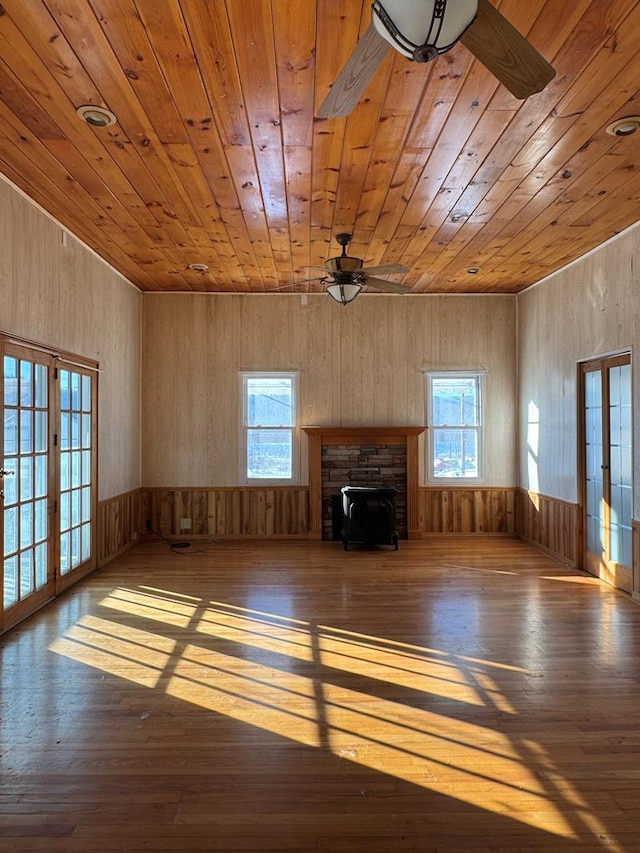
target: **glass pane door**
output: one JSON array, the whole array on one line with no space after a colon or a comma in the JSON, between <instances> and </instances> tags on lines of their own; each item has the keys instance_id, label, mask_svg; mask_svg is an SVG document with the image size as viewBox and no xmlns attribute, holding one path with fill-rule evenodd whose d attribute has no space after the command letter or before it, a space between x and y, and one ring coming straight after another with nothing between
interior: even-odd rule
<instances>
[{"instance_id":1,"label":"glass pane door","mask_svg":"<svg viewBox=\"0 0 640 853\"><path fill-rule=\"evenodd\" d=\"M620 588L631 591L632 585L632 392L630 356L624 355L600 360L583 366L583 428L584 436L583 479L585 543L584 565L587 570Z\"/></svg>"},{"instance_id":2,"label":"glass pane door","mask_svg":"<svg viewBox=\"0 0 640 853\"><path fill-rule=\"evenodd\" d=\"M47 356L40 361L24 357L16 351L7 350L3 358L3 408L2 525L3 553L2 576L3 610L20 609L24 601L49 597L52 593L49 544L50 476L49 433L50 426L49 403L50 364Z\"/></svg>"}]
</instances>

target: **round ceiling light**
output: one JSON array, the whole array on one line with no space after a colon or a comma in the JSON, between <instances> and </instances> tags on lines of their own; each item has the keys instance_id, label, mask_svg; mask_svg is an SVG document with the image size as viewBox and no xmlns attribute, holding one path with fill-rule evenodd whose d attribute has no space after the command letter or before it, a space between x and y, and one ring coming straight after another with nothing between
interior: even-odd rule
<instances>
[{"instance_id":1,"label":"round ceiling light","mask_svg":"<svg viewBox=\"0 0 640 853\"><path fill-rule=\"evenodd\" d=\"M110 126L116 123L117 119L114 113L104 107L88 104L77 107L76 114L86 123L94 127L103 127Z\"/></svg>"},{"instance_id":2,"label":"round ceiling light","mask_svg":"<svg viewBox=\"0 0 640 853\"><path fill-rule=\"evenodd\" d=\"M209 271L209 266L204 263L189 263L187 267L189 270L203 273Z\"/></svg>"},{"instance_id":3,"label":"round ceiling light","mask_svg":"<svg viewBox=\"0 0 640 853\"><path fill-rule=\"evenodd\" d=\"M610 135L618 137L625 137L636 133L640 128L640 116L629 116L617 120L608 125L605 131Z\"/></svg>"}]
</instances>

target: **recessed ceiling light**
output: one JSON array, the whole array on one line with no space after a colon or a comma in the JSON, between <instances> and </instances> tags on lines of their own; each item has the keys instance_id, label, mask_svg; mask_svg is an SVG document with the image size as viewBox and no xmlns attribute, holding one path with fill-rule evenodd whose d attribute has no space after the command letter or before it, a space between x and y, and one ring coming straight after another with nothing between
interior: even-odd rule
<instances>
[{"instance_id":1,"label":"recessed ceiling light","mask_svg":"<svg viewBox=\"0 0 640 853\"><path fill-rule=\"evenodd\" d=\"M472 274L474 275L478 273L480 269L479 267L470 267L466 269L466 273Z\"/></svg>"},{"instance_id":2,"label":"recessed ceiling light","mask_svg":"<svg viewBox=\"0 0 640 853\"><path fill-rule=\"evenodd\" d=\"M117 120L115 114L106 108L95 105L88 104L79 106L76 110L77 115L88 124L94 127L105 127L115 124Z\"/></svg>"},{"instance_id":3,"label":"recessed ceiling light","mask_svg":"<svg viewBox=\"0 0 640 853\"><path fill-rule=\"evenodd\" d=\"M618 137L623 137L631 135L637 132L640 128L640 116L629 116L616 120L607 126L606 131L608 134Z\"/></svg>"},{"instance_id":4,"label":"recessed ceiling light","mask_svg":"<svg viewBox=\"0 0 640 853\"><path fill-rule=\"evenodd\" d=\"M206 272L209 270L209 266L204 263L190 263L187 268L192 271L202 272Z\"/></svg>"}]
</instances>

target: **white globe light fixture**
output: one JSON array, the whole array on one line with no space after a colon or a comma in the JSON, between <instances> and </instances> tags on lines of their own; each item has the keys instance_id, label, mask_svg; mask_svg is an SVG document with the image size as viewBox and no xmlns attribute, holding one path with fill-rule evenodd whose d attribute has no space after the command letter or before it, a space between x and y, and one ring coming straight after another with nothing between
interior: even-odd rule
<instances>
[{"instance_id":1,"label":"white globe light fixture","mask_svg":"<svg viewBox=\"0 0 640 853\"><path fill-rule=\"evenodd\" d=\"M376 31L404 56L418 62L426 62L432 60L453 47L476 17L478 4L477 0L383 0L374 0L372 7L372 21Z\"/></svg>"}]
</instances>

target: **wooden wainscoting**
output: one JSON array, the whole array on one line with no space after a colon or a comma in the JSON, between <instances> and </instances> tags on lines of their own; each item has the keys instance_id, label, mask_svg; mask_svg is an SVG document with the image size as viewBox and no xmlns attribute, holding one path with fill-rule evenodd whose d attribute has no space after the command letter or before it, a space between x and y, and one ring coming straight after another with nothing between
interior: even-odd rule
<instances>
[{"instance_id":1,"label":"wooden wainscoting","mask_svg":"<svg viewBox=\"0 0 640 853\"><path fill-rule=\"evenodd\" d=\"M515 534L515 489L498 487L473 488L457 487L444 488L436 486L429 486L418 489L419 526L421 534L434 533L490 533Z\"/></svg>"},{"instance_id":2,"label":"wooden wainscoting","mask_svg":"<svg viewBox=\"0 0 640 853\"><path fill-rule=\"evenodd\" d=\"M98 502L97 519L98 566L102 566L120 554L137 541L141 527L140 505L141 497L140 489L132 491Z\"/></svg>"},{"instance_id":3,"label":"wooden wainscoting","mask_svg":"<svg viewBox=\"0 0 640 853\"><path fill-rule=\"evenodd\" d=\"M284 537L297 538L307 536L309 528L309 487L237 487L189 489L142 488L142 529L166 536ZM189 520L190 526L184 524L185 520Z\"/></svg>"},{"instance_id":4,"label":"wooden wainscoting","mask_svg":"<svg viewBox=\"0 0 640 853\"><path fill-rule=\"evenodd\" d=\"M579 515L580 509L578 505L522 489L517 493L516 510L516 529L521 538L568 562L575 567L581 565L579 537Z\"/></svg>"},{"instance_id":5,"label":"wooden wainscoting","mask_svg":"<svg viewBox=\"0 0 640 853\"><path fill-rule=\"evenodd\" d=\"M633 565L632 575L633 579L632 584L632 595L635 600L640 602L640 522L633 520L632 523L632 567Z\"/></svg>"}]
</instances>

